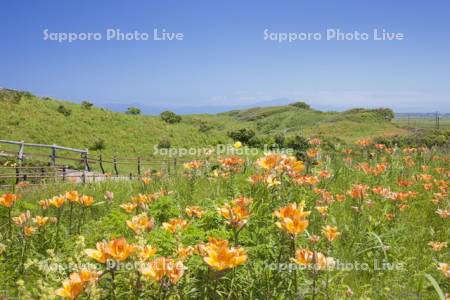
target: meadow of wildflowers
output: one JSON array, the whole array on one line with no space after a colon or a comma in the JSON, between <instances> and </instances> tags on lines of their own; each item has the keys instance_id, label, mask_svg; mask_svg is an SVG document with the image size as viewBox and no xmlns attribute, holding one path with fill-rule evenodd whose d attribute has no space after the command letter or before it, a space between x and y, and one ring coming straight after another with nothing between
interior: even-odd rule
<instances>
[{"instance_id":1,"label":"meadow of wildflowers","mask_svg":"<svg viewBox=\"0 0 450 300\"><path fill-rule=\"evenodd\" d=\"M450 239L449 157L445 149L390 147L363 139L350 146L338 146L332 150L323 148L319 139L310 139L310 147L301 160L295 157L277 153L268 153L252 159L232 155L213 161L196 160L185 164L179 174L169 176L163 172L154 172L136 181L108 181L83 185L57 184L41 187L21 185L14 190L0 192L0 297L27 299L349 299L448 299L450 273L448 243Z\"/></svg>"}]
</instances>

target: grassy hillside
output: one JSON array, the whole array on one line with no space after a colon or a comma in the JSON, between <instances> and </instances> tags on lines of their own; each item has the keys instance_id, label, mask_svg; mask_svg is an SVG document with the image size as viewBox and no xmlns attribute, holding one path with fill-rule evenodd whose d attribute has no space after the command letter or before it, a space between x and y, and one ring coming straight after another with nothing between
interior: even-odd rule
<instances>
[{"instance_id":1,"label":"grassy hillside","mask_svg":"<svg viewBox=\"0 0 450 300\"><path fill-rule=\"evenodd\" d=\"M79 148L90 148L91 152L95 152L96 145L103 143L104 147L102 151L105 155L134 156L152 156L153 146L162 141L169 140L172 147L199 147L221 143L232 142L226 132L241 128L254 129L258 136L269 136L281 133L288 135L318 135L326 137L337 137L346 141L351 141L358 138L407 133L405 131L382 119L376 111L359 109L342 113L317 111L291 105L274 107L257 108L241 111L234 111L213 115L184 115L182 121L176 124L167 124L157 116L128 115L94 107L87 109L78 104L47 98L40 98L28 93L0 90L0 139L22 140L30 142L61 145ZM63 113L70 110L70 114ZM65 107L61 111L60 106Z\"/></svg>"}]
</instances>

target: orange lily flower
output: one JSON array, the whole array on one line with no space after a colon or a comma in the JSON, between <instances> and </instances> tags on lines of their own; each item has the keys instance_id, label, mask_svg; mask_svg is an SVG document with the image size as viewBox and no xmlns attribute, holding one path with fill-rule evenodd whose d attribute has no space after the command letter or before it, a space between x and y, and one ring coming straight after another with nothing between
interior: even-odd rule
<instances>
[{"instance_id":1,"label":"orange lily flower","mask_svg":"<svg viewBox=\"0 0 450 300\"><path fill-rule=\"evenodd\" d=\"M188 206L190 207L186 207L185 212L186 210L186 213L189 217L202 218L205 212L200 208L202 207L196 206Z\"/></svg>"},{"instance_id":2,"label":"orange lily flower","mask_svg":"<svg viewBox=\"0 0 450 300\"><path fill-rule=\"evenodd\" d=\"M220 240L213 238L209 238L209 242L203 246L202 250L204 258L204 260L209 266L215 270L220 271L233 268L239 266L247 261L247 256L246 251L242 248L228 247L228 241L224 240Z\"/></svg>"},{"instance_id":3,"label":"orange lily flower","mask_svg":"<svg viewBox=\"0 0 450 300\"><path fill-rule=\"evenodd\" d=\"M333 227L329 225L327 225L327 226L323 228L322 232L325 236L329 242L330 242L334 241L337 237L341 235L341 234L337 229L337 227Z\"/></svg>"},{"instance_id":4,"label":"orange lily flower","mask_svg":"<svg viewBox=\"0 0 450 300\"><path fill-rule=\"evenodd\" d=\"M14 204L19 198L17 195L13 194L5 194L1 196L0 197L0 205L9 208L13 206Z\"/></svg>"},{"instance_id":5,"label":"orange lily flower","mask_svg":"<svg viewBox=\"0 0 450 300\"><path fill-rule=\"evenodd\" d=\"M181 277L184 273L185 267L181 261L175 261L175 260L162 257L158 257L144 267L140 268L140 272L145 278L156 281L161 282L164 277L168 278L172 284L176 284Z\"/></svg>"},{"instance_id":6,"label":"orange lily flower","mask_svg":"<svg viewBox=\"0 0 450 300\"><path fill-rule=\"evenodd\" d=\"M286 231L291 234L296 235L305 231L309 224L309 221L305 218L310 215L310 211L304 211L304 206L302 203L297 209L297 203L292 203L287 206L283 207L274 213L275 216L279 218L279 221L275 223L278 227Z\"/></svg>"},{"instance_id":7,"label":"orange lily flower","mask_svg":"<svg viewBox=\"0 0 450 300\"><path fill-rule=\"evenodd\" d=\"M185 220L181 218L172 218L174 219L170 219L169 222L166 222L162 223L162 227L167 231L174 233L177 231L181 230L188 226L188 222Z\"/></svg>"},{"instance_id":8,"label":"orange lily flower","mask_svg":"<svg viewBox=\"0 0 450 300\"><path fill-rule=\"evenodd\" d=\"M137 206L137 204L135 203L124 203L119 206L127 212L127 213L131 213Z\"/></svg>"},{"instance_id":9,"label":"orange lily flower","mask_svg":"<svg viewBox=\"0 0 450 300\"><path fill-rule=\"evenodd\" d=\"M105 263L109 259L114 259L118 261L124 261L135 251L135 247L129 244L124 237L117 239L113 239L109 242L105 241L99 242L96 245L96 249L86 249L85 252L87 256L101 263Z\"/></svg>"},{"instance_id":10,"label":"orange lily flower","mask_svg":"<svg viewBox=\"0 0 450 300\"><path fill-rule=\"evenodd\" d=\"M88 196L84 195L79 198L79 203L84 206L91 206L94 202L94 198L92 196Z\"/></svg>"},{"instance_id":11,"label":"orange lily flower","mask_svg":"<svg viewBox=\"0 0 450 300\"><path fill-rule=\"evenodd\" d=\"M153 219L151 219L144 213L139 215L132 217L132 219L126 221L127 226L135 232L135 234L140 234L147 230L148 231L149 231L153 228L154 224L154 223Z\"/></svg>"}]
</instances>

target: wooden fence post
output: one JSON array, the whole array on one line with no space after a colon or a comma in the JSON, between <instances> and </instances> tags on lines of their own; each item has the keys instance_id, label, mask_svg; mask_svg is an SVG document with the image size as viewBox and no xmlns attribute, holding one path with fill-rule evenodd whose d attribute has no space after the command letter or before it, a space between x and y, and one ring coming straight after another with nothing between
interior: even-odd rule
<instances>
[{"instance_id":1,"label":"wooden fence post","mask_svg":"<svg viewBox=\"0 0 450 300\"><path fill-rule=\"evenodd\" d=\"M174 162L174 172L176 176L177 173L177 160L175 157Z\"/></svg>"},{"instance_id":2,"label":"wooden fence post","mask_svg":"<svg viewBox=\"0 0 450 300\"><path fill-rule=\"evenodd\" d=\"M62 171L62 181L65 181L66 179L66 166L63 166Z\"/></svg>"},{"instance_id":3,"label":"wooden fence post","mask_svg":"<svg viewBox=\"0 0 450 300\"><path fill-rule=\"evenodd\" d=\"M16 183L17 185L20 181L20 173L18 163L16 166Z\"/></svg>"},{"instance_id":4,"label":"wooden fence post","mask_svg":"<svg viewBox=\"0 0 450 300\"><path fill-rule=\"evenodd\" d=\"M56 166L56 145L53 145L52 148L52 153L51 158L52 166Z\"/></svg>"},{"instance_id":5,"label":"wooden fence post","mask_svg":"<svg viewBox=\"0 0 450 300\"><path fill-rule=\"evenodd\" d=\"M113 164L116 175L119 175L117 164L117 160L116 157L113 157Z\"/></svg>"},{"instance_id":6,"label":"wooden fence post","mask_svg":"<svg viewBox=\"0 0 450 300\"><path fill-rule=\"evenodd\" d=\"M171 171L171 164L170 160L167 160L167 174L170 175Z\"/></svg>"},{"instance_id":7,"label":"wooden fence post","mask_svg":"<svg viewBox=\"0 0 450 300\"><path fill-rule=\"evenodd\" d=\"M16 165L16 184L19 183L20 179L20 169L21 169L24 158L24 141L22 141L20 145L19 151L18 154L18 168Z\"/></svg>"},{"instance_id":8,"label":"wooden fence post","mask_svg":"<svg viewBox=\"0 0 450 300\"><path fill-rule=\"evenodd\" d=\"M88 156L88 151L86 148L86 152L84 154L84 168L86 171L90 171L89 161Z\"/></svg>"},{"instance_id":9,"label":"wooden fence post","mask_svg":"<svg viewBox=\"0 0 450 300\"><path fill-rule=\"evenodd\" d=\"M138 176L141 176L141 160L139 156L137 159L137 168Z\"/></svg>"},{"instance_id":10,"label":"wooden fence post","mask_svg":"<svg viewBox=\"0 0 450 300\"><path fill-rule=\"evenodd\" d=\"M105 171L104 169L102 156L100 153L99 158L99 164L103 175L104 173L105 175Z\"/></svg>"}]
</instances>

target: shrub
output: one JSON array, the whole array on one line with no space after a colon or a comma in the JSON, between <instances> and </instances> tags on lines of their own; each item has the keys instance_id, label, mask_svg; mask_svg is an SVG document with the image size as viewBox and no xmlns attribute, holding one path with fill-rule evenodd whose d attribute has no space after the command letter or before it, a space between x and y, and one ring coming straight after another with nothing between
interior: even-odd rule
<instances>
[{"instance_id":1,"label":"shrub","mask_svg":"<svg viewBox=\"0 0 450 300\"><path fill-rule=\"evenodd\" d=\"M205 121L200 121L199 127L199 131L202 132L206 132L212 129L213 127L212 125Z\"/></svg>"},{"instance_id":2,"label":"shrub","mask_svg":"<svg viewBox=\"0 0 450 300\"><path fill-rule=\"evenodd\" d=\"M286 140L285 139L285 135L281 133L279 133L274 136L274 142L279 148L283 148L285 145Z\"/></svg>"},{"instance_id":3,"label":"shrub","mask_svg":"<svg viewBox=\"0 0 450 300\"><path fill-rule=\"evenodd\" d=\"M0 89L0 100L2 101L6 101L11 102L17 104L20 102L22 96L22 92L8 89Z\"/></svg>"},{"instance_id":4,"label":"shrub","mask_svg":"<svg viewBox=\"0 0 450 300\"><path fill-rule=\"evenodd\" d=\"M393 111L391 109L387 108L377 108L379 109L374 109L373 111L380 116L383 120L390 121L393 119L394 119L395 115Z\"/></svg>"},{"instance_id":5,"label":"shrub","mask_svg":"<svg viewBox=\"0 0 450 300\"><path fill-rule=\"evenodd\" d=\"M160 116L163 121L170 124L179 123L181 120L182 119L181 116L178 115L171 111L165 111L161 113L160 112Z\"/></svg>"},{"instance_id":6,"label":"shrub","mask_svg":"<svg viewBox=\"0 0 450 300\"><path fill-rule=\"evenodd\" d=\"M95 141L94 142L89 148L89 150L96 151L104 150L106 147L105 141L103 139L99 139Z\"/></svg>"},{"instance_id":7,"label":"shrub","mask_svg":"<svg viewBox=\"0 0 450 300\"><path fill-rule=\"evenodd\" d=\"M133 107L128 107L127 111L125 113L129 115L139 115L141 114L141 110L139 108Z\"/></svg>"},{"instance_id":8,"label":"shrub","mask_svg":"<svg viewBox=\"0 0 450 300\"><path fill-rule=\"evenodd\" d=\"M298 101L300 102L297 102L289 104L289 105L299 108L307 110L310 110L311 109L310 105L309 105L306 103L302 101Z\"/></svg>"},{"instance_id":9,"label":"shrub","mask_svg":"<svg viewBox=\"0 0 450 300\"><path fill-rule=\"evenodd\" d=\"M236 141L239 141L246 144L255 136L255 132L252 129L242 128L241 129L229 132L227 134L229 137Z\"/></svg>"},{"instance_id":10,"label":"shrub","mask_svg":"<svg viewBox=\"0 0 450 300\"><path fill-rule=\"evenodd\" d=\"M93 107L93 103L92 103L88 101L83 101L81 102L81 106L83 109L87 109L87 110L92 108Z\"/></svg>"},{"instance_id":11,"label":"shrub","mask_svg":"<svg viewBox=\"0 0 450 300\"><path fill-rule=\"evenodd\" d=\"M309 144L308 139L302 136L298 135L288 140L287 145L288 147L293 149L295 154L298 159L304 160L306 156L305 155L306 150L309 148Z\"/></svg>"},{"instance_id":12,"label":"shrub","mask_svg":"<svg viewBox=\"0 0 450 300\"><path fill-rule=\"evenodd\" d=\"M157 147L160 149L167 149L171 148L171 141L169 139L165 138L161 140L158 143Z\"/></svg>"},{"instance_id":13,"label":"shrub","mask_svg":"<svg viewBox=\"0 0 450 300\"><path fill-rule=\"evenodd\" d=\"M57 109L57 111L67 117L68 116L70 116L72 112L71 110L67 108L63 105L59 105Z\"/></svg>"}]
</instances>

